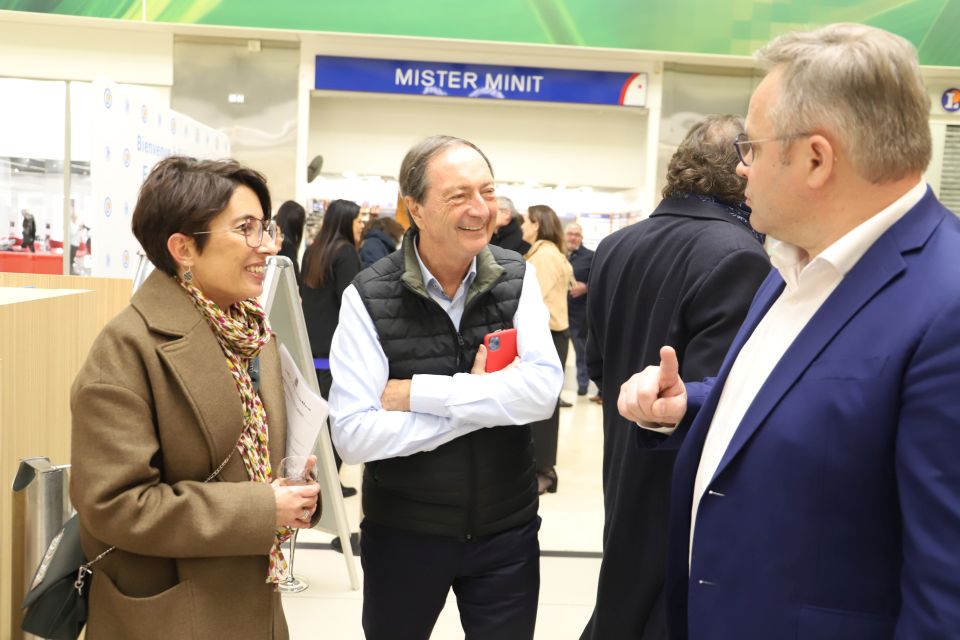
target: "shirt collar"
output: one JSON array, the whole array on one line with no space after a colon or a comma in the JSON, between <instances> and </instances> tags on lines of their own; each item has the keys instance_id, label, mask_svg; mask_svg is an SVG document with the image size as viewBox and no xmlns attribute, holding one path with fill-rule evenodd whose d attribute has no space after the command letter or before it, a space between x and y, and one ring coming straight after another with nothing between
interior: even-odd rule
<instances>
[{"instance_id":1,"label":"shirt collar","mask_svg":"<svg viewBox=\"0 0 960 640\"><path fill-rule=\"evenodd\" d=\"M413 246L415 254L421 273L423 281L428 292L432 292L440 295L446 298L443 288L426 266L419 253L417 242L413 242ZM461 288L468 288L473 282L477 275L477 259L475 255L471 261L468 271L461 283Z\"/></svg>"},{"instance_id":2,"label":"shirt collar","mask_svg":"<svg viewBox=\"0 0 960 640\"><path fill-rule=\"evenodd\" d=\"M819 254L814 260L808 261L805 252L795 245L772 238L768 239L768 249L773 266L779 271L789 289L796 289L805 273L825 267L832 269L842 277L847 274L874 243L891 227L912 209L925 195L927 186L922 179L920 182L891 204L849 231Z\"/></svg>"}]
</instances>

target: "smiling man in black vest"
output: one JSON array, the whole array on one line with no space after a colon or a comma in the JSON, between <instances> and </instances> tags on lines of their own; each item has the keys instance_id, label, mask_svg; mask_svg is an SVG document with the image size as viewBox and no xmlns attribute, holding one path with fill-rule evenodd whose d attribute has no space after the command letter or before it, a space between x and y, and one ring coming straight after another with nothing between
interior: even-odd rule
<instances>
[{"instance_id":1,"label":"smiling man in black vest","mask_svg":"<svg viewBox=\"0 0 960 640\"><path fill-rule=\"evenodd\" d=\"M471 142L447 136L433 136L418 143L407 154L400 168L400 189L414 225L404 238L402 249L362 272L344 293L339 326L329 353L334 382L330 397L334 441L346 463L365 463L361 547L364 581L363 627L368 640L427 640L452 587L467 639L531 639L534 633L539 586L537 487L529 423L549 416L562 383L562 372L548 328L548 317L532 267L516 254L487 245L495 226L497 210L492 168L486 156ZM518 357L509 368L485 375L487 353L482 344L486 333L512 327L518 330Z\"/></svg>"}]
</instances>

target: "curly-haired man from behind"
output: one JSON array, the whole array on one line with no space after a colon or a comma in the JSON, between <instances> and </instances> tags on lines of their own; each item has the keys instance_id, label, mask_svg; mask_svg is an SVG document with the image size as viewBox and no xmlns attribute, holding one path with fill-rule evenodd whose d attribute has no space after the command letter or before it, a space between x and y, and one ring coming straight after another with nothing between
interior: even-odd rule
<instances>
[{"instance_id":1,"label":"curly-haired man from behind","mask_svg":"<svg viewBox=\"0 0 960 640\"><path fill-rule=\"evenodd\" d=\"M618 414L617 403L620 387L633 373L659 361L659 347L670 344L676 350L684 379L695 380L715 375L759 285L771 268L760 238L749 225L750 210L743 204L745 181L735 173L738 157L733 142L744 129L740 119L733 116L709 116L693 126L669 162L664 198L648 219L619 231L600 242L589 277L587 366L590 377L598 384L603 399L604 441L603 481L605 512L602 561L594 613L580 640L667 639L664 593L669 495L675 451L641 449L634 440L638 429Z\"/></svg>"}]
</instances>

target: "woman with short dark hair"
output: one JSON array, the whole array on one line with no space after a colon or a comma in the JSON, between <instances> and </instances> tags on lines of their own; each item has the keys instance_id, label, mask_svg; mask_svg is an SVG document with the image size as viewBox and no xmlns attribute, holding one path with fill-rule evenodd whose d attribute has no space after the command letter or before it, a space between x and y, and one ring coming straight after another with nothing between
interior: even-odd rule
<instances>
[{"instance_id":1,"label":"woman with short dark hair","mask_svg":"<svg viewBox=\"0 0 960 640\"><path fill-rule=\"evenodd\" d=\"M275 477L285 451L286 419L277 345L257 298L262 292L266 259L276 253L275 228L269 219L270 198L263 176L233 161L202 161L172 156L158 163L144 181L133 215L133 232L156 268L132 297L130 305L111 321L96 339L72 389L71 498L79 516L81 539L87 559L109 550L93 569L86 636L99 640L188 638L287 639L288 633L276 584L285 577L286 565L280 546L296 528L307 528L319 518L318 485L282 486Z\"/></svg>"}]
</instances>

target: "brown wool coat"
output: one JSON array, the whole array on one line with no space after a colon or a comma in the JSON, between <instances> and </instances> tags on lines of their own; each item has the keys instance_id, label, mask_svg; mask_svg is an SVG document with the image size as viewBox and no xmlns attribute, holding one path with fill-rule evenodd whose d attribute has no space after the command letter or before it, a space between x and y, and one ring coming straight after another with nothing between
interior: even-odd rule
<instances>
[{"instance_id":1,"label":"brown wool coat","mask_svg":"<svg viewBox=\"0 0 960 640\"><path fill-rule=\"evenodd\" d=\"M94 568L86 640L245 640L288 640L279 594L266 582L269 552L275 533L275 498L267 484L249 482L238 452L216 480L202 482L230 453L241 431L242 413L238 392L214 333L173 278L158 271L152 274L133 297L129 306L110 322L96 340L72 388L72 472L70 494L80 518L82 543L89 559L112 544L118 548ZM271 463L276 469L284 452L286 420L276 339L262 350L260 395L267 413Z\"/></svg>"}]
</instances>

